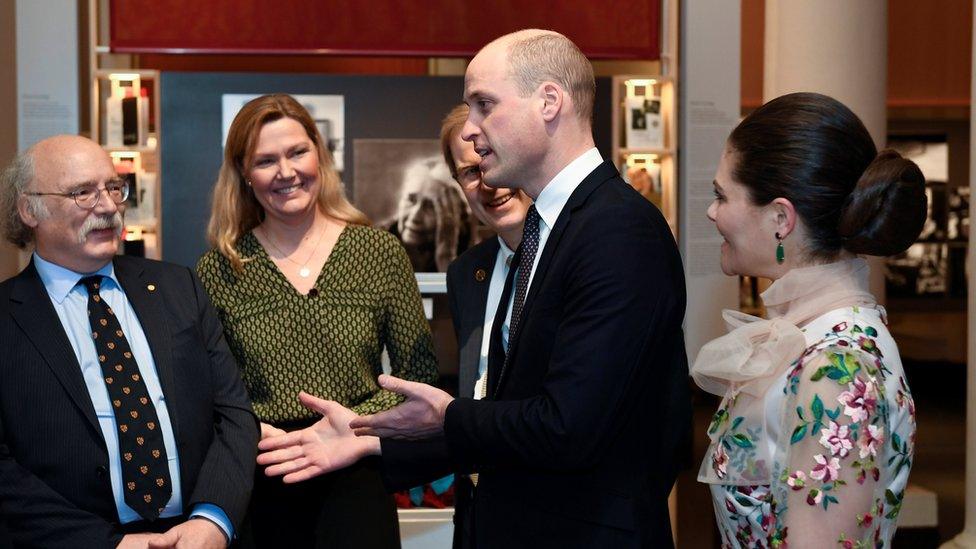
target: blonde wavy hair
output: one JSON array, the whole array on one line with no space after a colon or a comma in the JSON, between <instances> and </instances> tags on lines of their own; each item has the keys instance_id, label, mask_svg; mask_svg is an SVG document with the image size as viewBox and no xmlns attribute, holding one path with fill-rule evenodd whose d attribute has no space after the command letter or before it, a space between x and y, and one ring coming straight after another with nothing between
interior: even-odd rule
<instances>
[{"instance_id":1,"label":"blonde wavy hair","mask_svg":"<svg viewBox=\"0 0 976 549\"><path fill-rule=\"evenodd\" d=\"M370 225L369 219L349 202L334 167L333 159L308 111L289 94L269 94L256 98L244 105L234 119L229 129L221 168L213 191L211 215L207 230L207 238L210 245L229 260L235 272L241 273L245 261L235 248L240 237L257 226L264 220L265 212L248 185L246 175L252 166L253 154L261 129L267 124L283 118L290 118L300 123L315 146L318 157L320 186L317 201L318 208L327 216L356 225Z\"/></svg>"}]
</instances>

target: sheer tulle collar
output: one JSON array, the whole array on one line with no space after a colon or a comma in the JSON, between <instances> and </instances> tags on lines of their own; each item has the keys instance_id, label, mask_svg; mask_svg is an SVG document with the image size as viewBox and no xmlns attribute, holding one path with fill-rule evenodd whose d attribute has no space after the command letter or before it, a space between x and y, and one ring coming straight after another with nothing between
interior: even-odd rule
<instances>
[{"instance_id":1,"label":"sheer tulle collar","mask_svg":"<svg viewBox=\"0 0 976 549\"><path fill-rule=\"evenodd\" d=\"M762 295L769 319L764 319L729 309L724 310L723 314L729 333L709 342L701 349L691 370L692 377L701 388L714 394L723 395L731 388L749 393L755 397L761 396L768 386L806 348L806 340L801 328L810 321L832 310L853 306L876 307L876 301L868 290L869 267L865 260L857 258L822 265L793 269L770 286Z\"/></svg>"}]
</instances>

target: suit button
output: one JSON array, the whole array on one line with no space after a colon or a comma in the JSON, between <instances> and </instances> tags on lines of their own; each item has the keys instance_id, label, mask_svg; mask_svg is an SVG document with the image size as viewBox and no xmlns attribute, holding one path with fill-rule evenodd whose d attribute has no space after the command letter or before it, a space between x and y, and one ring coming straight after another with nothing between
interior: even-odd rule
<instances>
[{"instance_id":1,"label":"suit button","mask_svg":"<svg viewBox=\"0 0 976 549\"><path fill-rule=\"evenodd\" d=\"M311 288L308 293L308 297L313 298L317 297L319 295L319 291L315 288Z\"/></svg>"},{"instance_id":2,"label":"suit button","mask_svg":"<svg viewBox=\"0 0 976 549\"><path fill-rule=\"evenodd\" d=\"M101 478L105 477L106 476L108 472L108 468L104 466L98 466L95 471L97 476Z\"/></svg>"}]
</instances>

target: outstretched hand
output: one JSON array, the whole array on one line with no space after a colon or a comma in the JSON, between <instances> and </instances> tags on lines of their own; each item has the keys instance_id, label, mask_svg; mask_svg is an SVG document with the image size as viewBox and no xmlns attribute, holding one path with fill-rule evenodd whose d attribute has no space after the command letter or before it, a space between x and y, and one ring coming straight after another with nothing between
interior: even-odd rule
<instances>
[{"instance_id":1,"label":"outstretched hand","mask_svg":"<svg viewBox=\"0 0 976 549\"><path fill-rule=\"evenodd\" d=\"M350 424L356 435L409 440L414 440L435 437L443 432L444 419L447 407L455 399L446 392L426 384L408 381L384 374L378 377L379 385L384 389L406 396L406 400L392 409L375 414L354 418Z\"/></svg>"},{"instance_id":2,"label":"outstretched hand","mask_svg":"<svg viewBox=\"0 0 976 549\"><path fill-rule=\"evenodd\" d=\"M322 419L307 428L265 438L260 441L258 447L260 451L256 463L266 467L265 474L269 476L283 476L284 483L293 483L302 481L349 466L366 456L380 454L379 440L374 437L358 437L350 427L350 421L358 417L354 412L333 401L324 400L302 392L298 397L303 406L323 415Z\"/></svg>"}]
</instances>

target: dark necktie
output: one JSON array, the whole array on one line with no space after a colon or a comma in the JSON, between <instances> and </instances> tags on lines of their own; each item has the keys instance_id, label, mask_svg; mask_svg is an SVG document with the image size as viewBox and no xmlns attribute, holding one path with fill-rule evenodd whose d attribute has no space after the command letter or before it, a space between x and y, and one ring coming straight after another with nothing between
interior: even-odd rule
<instances>
[{"instance_id":1,"label":"dark necktie","mask_svg":"<svg viewBox=\"0 0 976 549\"><path fill-rule=\"evenodd\" d=\"M492 341L489 347L489 364L487 374L490 387L487 392L494 396L508 368L516 340L527 293L534 260L538 250L540 231L539 225L540 217L534 204L529 207L524 224L522 240L515 253L511 269L507 278L494 323ZM512 294L514 282L514 292L511 317L509 323L508 347L503 357L498 355L502 363L500 368L493 367L491 356L500 351L502 331L501 327L506 317L508 299Z\"/></svg>"},{"instance_id":2,"label":"dark necktie","mask_svg":"<svg viewBox=\"0 0 976 549\"><path fill-rule=\"evenodd\" d=\"M124 498L125 503L146 520L155 520L165 507L172 494L167 455L156 411L119 321L98 292L103 276L89 276L80 281L88 291L88 313L95 347L117 423Z\"/></svg>"},{"instance_id":3,"label":"dark necktie","mask_svg":"<svg viewBox=\"0 0 976 549\"><path fill-rule=\"evenodd\" d=\"M508 348L510 352L517 334L526 297L535 257L538 251L540 232L539 224L540 218L534 203L528 209L524 225L522 239L520 245L520 256L511 318L509 327Z\"/></svg>"}]
</instances>

